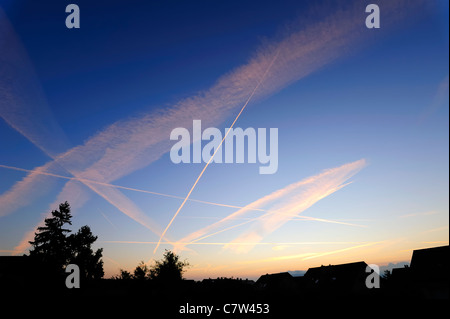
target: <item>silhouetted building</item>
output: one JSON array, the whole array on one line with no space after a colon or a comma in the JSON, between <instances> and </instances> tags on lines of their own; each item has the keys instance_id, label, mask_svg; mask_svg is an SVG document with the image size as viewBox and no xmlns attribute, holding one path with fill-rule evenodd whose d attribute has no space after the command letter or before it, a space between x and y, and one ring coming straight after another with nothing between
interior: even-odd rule
<instances>
[{"instance_id":1,"label":"silhouetted building","mask_svg":"<svg viewBox=\"0 0 450 319\"><path fill-rule=\"evenodd\" d=\"M416 250L414 250L411 261L412 284L418 292L419 297L427 298L440 299L442 298L449 299L449 260L450 254L449 246L438 247Z\"/></svg>"},{"instance_id":2,"label":"silhouetted building","mask_svg":"<svg viewBox=\"0 0 450 319\"><path fill-rule=\"evenodd\" d=\"M400 296L404 298L449 299L449 275L448 275L450 251L448 246L438 247L414 250L412 256L410 266L403 268L396 268L392 270L392 274L387 282L388 293L392 296Z\"/></svg>"},{"instance_id":3,"label":"silhouetted building","mask_svg":"<svg viewBox=\"0 0 450 319\"><path fill-rule=\"evenodd\" d=\"M308 269L304 277L312 282L314 292L327 295L328 296L341 296L351 294L360 294L368 291L365 282L368 273L366 273L367 264L363 261L351 263L316 267Z\"/></svg>"},{"instance_id":4,"label":"silhouetted building","mask_svg":"<svg viewBox=\"0 0 450 319\"><path fill-rule=\"evenodd\" d=\"M280 287L285 287L293 284L293 276L287 272L282 272L284 273L279 273L262 275L257 281L256 284L257 285L262 288L272 288L272 289Z\"/></svg>"},{"instance_id":5,"label":"silhouetted building","mask_svg":"<svg viewBox=\"0 0 450 319\"><path fill-rule=\"evenodd\" d=\"M413 253L410 266L412 270L416 273L420 273L424 276L440 277L444 276L448 276L449 265L450 251L450 246L443 246L439 247L415 250L414 249Z\"/></svg>"},{"instance_id":6,"label":"silhouetted building","mask_svg":"<svg viewBox=\"0 0 450 319\"><path fill-rule=\"evenodd\" d=\"M284 296L290 295L297 290L297 284L294 278L290 273L286 272L270 274L263 275L256 281L255 286L256 288L269 294L270 295L279 297Z\"/></svg>"}]
</instances>

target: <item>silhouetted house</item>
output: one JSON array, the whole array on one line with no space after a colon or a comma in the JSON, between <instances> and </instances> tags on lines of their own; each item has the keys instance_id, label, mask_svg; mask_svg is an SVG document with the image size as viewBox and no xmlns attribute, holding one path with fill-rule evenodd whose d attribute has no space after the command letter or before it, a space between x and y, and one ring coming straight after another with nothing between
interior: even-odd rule
<instances>
[{"instance_id":1,"label":"silhouetted house","mask_svg":"<svg viewBox=\"0 0 450 319\"><path fill-rule=\"evenodd\" d=\"M422 273L422 275L432 276L437 276L448 275L449 265L450 251L449 246L443 246L439 247L415 250L414 249L413 253L410 266L413 271L417 273Z\"/></svg>"},{"instance_id":2,"label":"silhouetted house","mask_svg":"<svg viewBox=\"0 0 450 319\"><path fill-rule=\"evenodd\" d=\"M411 262L409 267L392 269L392 274L386 284L390 296L399 296L405 298L425 298L434 299L449 298L449 275L448 275L450 251L448 246L442 246L431 248L414 250L412 255Z\"/></svg>"},{"instance_id":3,"label":"silhouetted house","mask_svg":"<svg viewBox=\"0 0 450 319\"><path fill-rule=\"evenodd\" d=\"M308 269L304 277L312 283L313 287L313 292L323 295L331 297L335 296L340 297L351 294L360 294L368 291L365 283L368 273L366 273L367 263L360 261L362 262L358 262L336 265L322 266Z\"/></svg>"},{"instance_id":4,"label":"silhouetted house","mask_svg":"<svg viewBox=\"0 0 450 319\"><path fill-rule=\"evenodd\" d=\"M293 276L293 280L298 291L298 294L301 294L302 297L307 297L308 293L309 292L314 288L314 284L312 280L311 279L304 276Z\"/></svg>"},{"instance_id":5,"label":"silhouetted house","mask_svg":"<svg viewBox=\"0 0 450 319\"><path fill-rule=\"evenodd\" d=\"M288 291L296 288L296 284L292 275L287 272L280 273L262 275L256 282L255 285L260 289L271 291Z\"/></svg>"},{"instance_id":6,"label":"silhouetted house","mask_svg":"<svg viewBox=\"0 0 450 319\"><path fill-rule=\"evenodd\" d=\"M449 272L450 246L443 246L417 250L414 250L413 253L410 266L413 284L416 288L420 297L431 298L449 298Z\"/></svg>"}]
</instances>

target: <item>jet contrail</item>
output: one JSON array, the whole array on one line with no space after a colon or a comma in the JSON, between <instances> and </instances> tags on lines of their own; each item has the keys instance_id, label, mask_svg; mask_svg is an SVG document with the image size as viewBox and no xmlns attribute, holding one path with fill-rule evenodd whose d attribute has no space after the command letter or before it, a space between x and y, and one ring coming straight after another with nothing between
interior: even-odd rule
<instances>
[{"instance_id":1,"label":"jet contrail","mask_svg":"<svg viewBox=\"0 0 450 319\"><path fill-rule=\"evenodd\" d=\"M24 172L35 174L39 174L68 180L79 181L83 183L96 184L104 186L108 186L114 188L127 190L154 195L170 198L179 199L184 199L184 197L175 195L134 188L113 184L100 182L92 180L55 174L40 170L33 170L0 164L0 168L9 169ZM257 211L266 213L273 211L254 207L253 208L214 202L195 199L190 198L187 200L194 202L215 206L239 209L243 209L245 208L252 211ZM346 225L351 226L362 227L366 227L365 225L361 225L350 223L326 219L321 218L317 218L303 215L304 216L294 216L296 220L307 220ZM239 218L252 221L256 219L244 218ZM240 219L238 218L230 218L233 219ZM237 225L233 227L240 226Z\"/></svg>"},{"instance_id":2,"label":"jet contrail","mask_svg":"<svg viewBox=\"0 0 450 319\"><path fill-rule=\"evenodd\" d=\"M341 249L320 253L316 252L295 254L291 255L279 256L263 259L253 260L240 262L243 264L246 264L274 262L286 260L296 259L307 260L317 258L328 255L336 254L347 251L360 248L375 245L383 242L305 242L301 242L297 245L329 245L334 244L338 245L342 244L347 245L354 245L349 247ZM279 243L279 245L295 245L295 243ZM235 246L244 246L239 244ZM263 242L258 244L264 244Z\"/></svg>"},{"instance_id":3,"label":"jet contrail","mask_svg":"<svg viewBox=\"0 0 450 319\"><path fill-rule=\"evenodd\" d=\"M251 222L255 222L253 228L244 233L244 237L240 236L234 241L239 242L256 242L262 239L262 237L278 228L292 218L298 217L298 215L318 201L347 185L346 181L366 165L366 161L363 159L358 161L345 164L339 167L326 170L317 175L306 178L275 191L251 203L239 210L212 224L194 232L186 236L178 241L178 245L181 246L180 242L192 242L200 238L204 239L215 234L237 227L244 225ZM231 220L241 216L254 208L262 208L268 205L274 205L278 205L269 210L265 214L236 225L221 230L219 229Z\"/></svg>"},{"instance_id":4,"label":"jet contrail","mask_svg":"<svg viewBox=\"0 0 450 319\"><path fill-rule=\"evenodd\" d=\"M79 181L83 183L96 184L104 186L108 186L114 188L144 193L165 197L177 199L184 199L185 197L146 190L117 185L115 184L101 182L88 179L80 178L76 177L72 177L56 174L51 173L40 170L32 170L11 166L4 165L0 164L0 168L8 169L30 173L44 175L68 180ZM226 204L207 201L195 199L188 199L189 201L201 203L211 205L231 208L235 208L239 209L244 207L239 206ZM265 212L265 210L256 208L252 210Z\"/></svg>"},{"instance_id":5,"label":"jet contrail","mask_svg":"<svg viewBox=\"0 0 450 319\"><path fill-rule=\"evenodd\" d=\"M244 225L254 221L260 220L266 218L268 218L264 216L259 216L261 217L250 218L247 220L241 223L226 228L215 232L210 234L208 234L196 239L189 242L186 244L195 244L199 241L212 236ZM288 214L284 214L282 213L279 215L287 215L293 217L297 217L289 220L293 220L293 219L300 220L304 220L319 221L323 222L340 224L358 227L367 227L364 225L360 225L342 222L336 221L317 218L306 216L292 216ZM179 244L179 245L183 245L182 243L176 242L175 241L174 245ZM229 243L233 245L233 242ZM273 212L275 211L270 211Z\"/></svg>"},{"instance_id":6,"label":"jet contrail","mask_svg":"<svg viewBox=\"0 0 450 319\"><path fill-rule=\"evenodd\" d=\"M104 220L107 220L111 225L112 226L116 229L117 229L116 225L112 223L112 221L99 209L98 208L99 213L106 219Z\"/></svg>"},{"instance_id":7,"label":"jet contrail","mask_svg":"<svg viewBox=\"0 0 450 319\"><path fill-rule=\"evenodd\" d=\"M366 225L356 224L351 223L340 220L333 220L318 218L313 217L304 215L296 216L292 216L289 214L280 213L281 215L285 215L290 216L290 221L316 221L328 223L332 223L345 225L359 227L367 227ZM184 216L184 218L197 219L209 219L220 220L220 217L208 216ZM253 220L253 218L247 217L236 217L228 219L232 220ZM267 210L255 208L250 208L249 210L261 211L266 212L276 212L273 210ZM261 219L270 218L267 216L262 216ZM245 208L243 207L235 207L238 208Z\"/></svg>"},{"instance_id":8,"label":"jet contrail","mask_svg":"<svg viewBox=\"0 0 450 319\"><path fill-rule=\"evenodd\" d=\"M192 192L195 188L198 182L214 157L222 145L227 136L246 107L261 84L265 78L268 72L278 56L279 50L277 52L256 86L239 112L231 125L228 129L225 135L218 146L215 150L213 154L205 165L203 169L199 175L188 193L186 197L183 201L161 235L159 239L158 243L153 252L154 254L159 247L159 243L165 235L167 231L189 198Z\"/></svg>"},{"instance_id":9,"label":"jet contrail","mask_svg":"<svg viewBox=\"0 0 450 319\"><path fill-rule=\"evenodd\" d=\"M374 245L382 243L382 241L378 241L380 242L365 243L367 244L358 245L349 247L342 249L326 252L322 253L318 253L311 256L308 256L302 259L303 260L307 260L321 257L333 254L344 252L346 251L360 248Z\"/></svg>"}]
</instances>

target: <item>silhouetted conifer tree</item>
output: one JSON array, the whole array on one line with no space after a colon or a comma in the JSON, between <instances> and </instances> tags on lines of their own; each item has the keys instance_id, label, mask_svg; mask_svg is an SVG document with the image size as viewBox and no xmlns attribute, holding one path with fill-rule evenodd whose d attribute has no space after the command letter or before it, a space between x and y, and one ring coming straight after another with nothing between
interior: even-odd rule
<instances>
[{"instance_id":1,"label":"silhouetted conifer tree","mask_svg":"<svg viewBox=\"0 0 450 319\"><path fill-rule=\"evenodd\" d=\"M69 263L76 264L80 267L81 279L97 279L103 277L102 249L97 249L96 253L92 249L92 245L96 240L98 236L94 236L88 226L84 226L79 229L77 233L67 236L72 231L64 227L67 225L72 225L69 202L66 202L59 205L59 210L55 210L51 211L52 217L45 219L44 226L37 228L34 240L29 242L33 247L30 251L30 255L38 260L45 269L48 274L55 275L61 274Z\"/></svg>"},{"instance_id":2,"label":"silhouetted conifer tree","mask_svg":"<svg viewBox=\"0 0 450 319\"><path fill-rule=\"evenodd\" d=\"M44 226L38 227L34 240L29 242L32 246L32 250L30 250L30 256L37 258L40 262L44 263L48 271L53 273L57 273L62 271L65 265L67 265L70 257L70 248L68 243L67 234L71 231L63 227L67 224L71 225L70 205L66 202L59 205L59 210L55 210L51 212L52 216L51 218L46 218L44 222Z\"/></svg>"}]
</instances>

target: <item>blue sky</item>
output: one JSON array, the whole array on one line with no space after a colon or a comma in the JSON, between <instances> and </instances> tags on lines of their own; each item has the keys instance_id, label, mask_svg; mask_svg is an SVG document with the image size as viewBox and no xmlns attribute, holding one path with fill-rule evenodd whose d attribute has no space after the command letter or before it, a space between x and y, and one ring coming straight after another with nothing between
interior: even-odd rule
<instances>
[{"instance_id":1,"label":"blue sky","mask_svg":"<svg viewBox=\"0 0 450 319\"><path fill-rule=\"evenodd\" d=\"M74 230L87 223L99 237L97 245L104 248L106 275L116 274L119 268L131 269L141 260L159 259L165 248L174 248L193 265L186 276L193 278L224 276L256 277L261 273L305 269L325 263L338 263L359 260L381 264L409 261L412 249L448 244L448 2L380 1L381 30L365 28L365 2L266 1L255 3L251 1L133 1L110 1L107 5L89 1L77 1L81 11L81 29L65 29L65 1L1 1L2 51L0 82L1 90L0 157L0 239L2 255L23 253L25 239L59 200L69 200L74 210ZM206 164L173 164L169 158L169 131L197 119L223 130L230 125L264 72L268 73L235 125L242 128L279 128L279 170L273 175L258 175L258 164L210 164L192 193L192 199L242 207L253 203L257 209L270 210L270 205L278 205L278 210L268 212L252 211L188 201L166 232L172 244L165 242L153 253L162 233ZM181 197L172 198L115 187L109 184ZM72 180L11 169L16 168L68 177ZM273 192L286 190L292 184L294 190L276 199ZM182 245L183 240L198 240L197 244ZM255 220L232 229L250 218ZM200 234L212 236L198 241Z\"/></svg>"}]
</instances>

